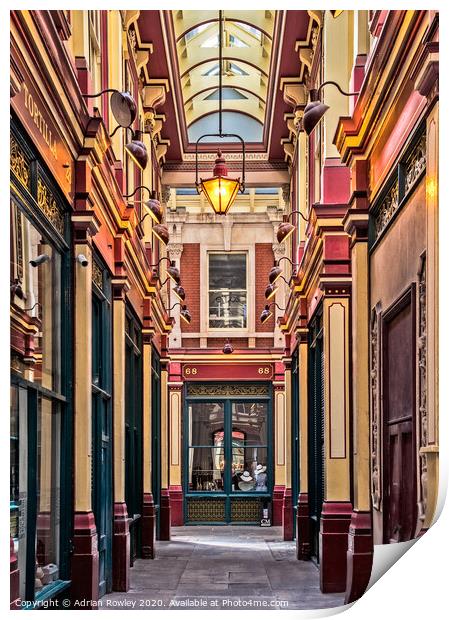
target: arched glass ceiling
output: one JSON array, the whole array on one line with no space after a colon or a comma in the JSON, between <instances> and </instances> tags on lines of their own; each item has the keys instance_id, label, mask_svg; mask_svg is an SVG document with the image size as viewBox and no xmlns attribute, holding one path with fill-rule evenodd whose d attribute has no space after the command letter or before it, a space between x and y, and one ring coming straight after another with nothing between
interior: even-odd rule
<instances>
[{"instance_id":1,"label":"arched glass ceiling","mask_svg":"<svg viewBox=\"0 0 449 620\"><path fill-rule=\"evenodd\" d=\"M261 142L263 138L263 125L257 120L242 113L229 111L223 111L223 133L234 133L239 135L247 142ZM214 112L194 121L188 128L188 137L190 142L196 142L201 135L218 132L218 113ZM222 140L215 138L206 138L200 143L215 142L235 142L234 138L223 138Z\"/></svg>"},{"instance_id":2,"label":"arched glass ceiling","mask_svg":"<svg viewBox=\"0 0 449 620\"><path fill-rule=\"evenodd\" d=\"M223 58L223 94L224 108L232 122L232 131L241 135L245 140L258 142L262 140L274 23L274 11L223 11L224 23ZM188 129L189 141L196 141L195 135L201 135L204 131L198 132L198 127L208 127L207 131L218 131L218 85L219 77L218 54L218 11L172 11L173 16L186 122ZM236 131L237 125L241 130Z\"/></svg>"}]
</instances>

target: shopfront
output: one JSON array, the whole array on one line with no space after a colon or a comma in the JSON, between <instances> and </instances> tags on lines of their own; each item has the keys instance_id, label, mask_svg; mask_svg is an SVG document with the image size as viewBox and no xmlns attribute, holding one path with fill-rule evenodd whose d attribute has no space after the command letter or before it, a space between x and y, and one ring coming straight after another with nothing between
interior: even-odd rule
<instances>
[{"instance_id":1,"label":"shopfront","mask_svg":"<svg viewBox=\"0 0 449 620\"><path fill-rule=\"evenodd\" d=\"M17 563L19 586L14 595L28 601L42 601L66 590L70 584L69 544L72 507L71 471L72 454L71 437L72 417L70 391L71 363L70 257L69 206L40 155L29 141L27 133L14 116L11 120L10 151L11 181L10 188L11 248L10 281L11 337L11 415L10 438L11 451L10 532Z\"/></svg>"},{"instance_id":2,"label":"shopfront","mask_svg":"<svg viewBox=\"0 0 449 620\"><path fill-rule=\"evenodd\" d=\"M186 524L259 524L269 514L273 487L272 438L272 407L271 386L265 382L247 383L205 383L189 382L185 384L184 403L183 440L183 465L184 519Z\"/></svg>"}]
</instances>

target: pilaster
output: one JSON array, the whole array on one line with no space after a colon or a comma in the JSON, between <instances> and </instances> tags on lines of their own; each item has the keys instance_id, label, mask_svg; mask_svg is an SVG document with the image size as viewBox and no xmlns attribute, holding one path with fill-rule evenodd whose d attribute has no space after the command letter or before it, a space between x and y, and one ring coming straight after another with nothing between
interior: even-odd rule
<instances>
[{"instance_id":1,"label":"pilaster","mask_svg":"<svg viewBox=\"0 0 449 620\"><path fill-rule=\"evenodd\" d=\"M125 277L112 279L113 315L113 426L114 448L114 514L113 537L113 590L118 591L125 591L129 589L130 538L127 507L125 501L125 382L126 370L125 365L126 353L125 349L126 299L126 293L129 289L129 285Z\"/></svg>"},{"instance_id":2,"label":"pilaster","mask_svg":"<svg viewBox=\"0 0 449 620\"><path fill-rule=\"evenodd\" d=\"M325 290L323 305L323 338L325 366L324 378L325 388L324 451L325 479L324 500L321 517L320 534L321 557L320 566L320 584L322 592L344 592L346 585L346 557L349 527L352 508L350 501L350 470L349 403L349 315L350 309L349 288L346 284L340 285L336 282L324 286Z\"/></svg>"},{"instance_id":3,"label":"pilaster","mask_svg":"<svg viewBox=\"0 0 449 620\"><path fill-rule=\"evenodd\" d=\"M350 603L361 597L366 589L371 575L373 555L373 546L370 489L370 417L369 370L370 366L369 351L369 276L367 191L367 166L365 160L354 161L353 177L359 180L358 189L353 192L349 209L344 220L345 231L351 236L351 270L352 276L351 307L352 329L351 348L353 367L357 369L352 379L353 485L354 502L349 531L347 557L347 577L345 602Z\"/></svg>"},{"instance_id":4,"label":"pilaster","mask_svg":"<svg viewBox=\"0 0 449 620\"><path fill-rule=\"evenodd\" d=\"M154 501L152 491L152 450L151 452L152 441L152 329L145 326L147 313L145 310L144 315L143 342L143 500L141 526L142 546L142 557L146 559L153 559L155 556L155 545L156 517Z\"/></svg>"},{"instance_id":5,"label":"pilaster","mask_svg":"<svg viewBox=\"0 0 449 620\"><path fill-rule=\"evenodd\" d=\"M275 464L275 471L273 495L273 525L282 525L283 521L283 500L286 486L285 473L286 460L285 455L285 386L283 381L273 382L274 392L274 423L275 433L274 448L275 456L274 460Z\"/></svg>"},{"instance_id":6,"label":"pilaster","mask_svg":"<svg viewBox=\"0 0 449 620\"><path fill-rule=\"evenodd\" d=\"M284 428L285 446L284 452L285 456L285 487L283 501L282 523L283 527L283 536L284 540L293 540L293 521L292 484L292 479L291 438L291 375L291 358L284 358L285 371L284 375L285 379L285 424Z\"/></svg>"},{"instance_id":7,"label":"pilaster","mask_svg":"<svg viewBox=\"0 0 449 620\"><path fill-rule=\"evenodd\" d=\"M183 511L183 500L181 470L181 433L182 411L182 382L174 382L170 381L168 385L169 393L169 417L170 421L169 428L170 439L169 443L170 471L169 481L171 522L172 526L179 526L184 524Z\"/></svg>"},{"instance_id":8,"label":"pilaster","mask_svg":"<svg viewBox=\"0 0 449 620\"><path fill-rule=\"evenodd\" d=\"M299 401L298 405L299 413L299 494L297 500L296 546L297 552L297 558L300 560L306 560L310 559L310 539L309 516L308 479L308 344L307 340L309 331L305 328L301 328L297 335L299 342L298 360L299 364Z\"/></svg>"},{"instance_id":9,"label":"pilaster","mask_svg":"<svg viewBox=\"0 0 449 620\"><path fill-rule=\"evenodd\" d=\"M169 480L169 447L168 442L169 438L168 403L168 359L161 359L161 426L160 430L161 444L161 489L160 514L160 540L170 540L171 510L170 503Z\"/></svg>"},{"instance_id":10,"label":"pilaster","mask_svg":"<svg viewBox=\"0 0 449 620\"><path fill-rule=\"evenodd\" d=\"M74 267L74 420L74 520L72 570L73 577L71 595L73 600L86 599L92 601L98 600L99 564L97 532L92 505L91 473L92 469L92 396L91 391L92 373L92 236L98 231L99 225L92 211L85 210L87 200L83 200L77 213L72 216L74 232L74 255L83 254L87 259L86 267L75 260Z\"/></svg>"}]
</instances>

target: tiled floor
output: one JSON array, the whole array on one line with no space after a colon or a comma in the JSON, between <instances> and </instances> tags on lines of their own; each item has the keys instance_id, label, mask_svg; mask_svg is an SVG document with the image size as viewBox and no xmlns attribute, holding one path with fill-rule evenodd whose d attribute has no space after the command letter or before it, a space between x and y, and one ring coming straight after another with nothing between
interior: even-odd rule
<instances>
[{"instance_id":1,"label":"tiled floor","mask_svg":"<svg viewBox=\"0 0 449 620\"><path fill-rule=\"evenodd\" d=\"M214 527L196 526L172 528L172 541L157 543L157 558L153 560L137 560L131 570L131 587L128 593L111 593L102 598L100 602L103 609L238 609L319 609L343 605L343 594L322 594L319 588L319 571L312 562L296 561L295 556L295 546L293 542L283 542L280 527L267 528L238 526L220 526Z\"/></svg>"}]
</instances>

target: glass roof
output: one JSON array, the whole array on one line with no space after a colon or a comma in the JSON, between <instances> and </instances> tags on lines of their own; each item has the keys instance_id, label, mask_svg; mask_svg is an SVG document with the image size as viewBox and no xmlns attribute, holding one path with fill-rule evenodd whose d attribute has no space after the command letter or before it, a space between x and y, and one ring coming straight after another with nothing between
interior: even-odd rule
<instances>
[{"instance_id":1,"label":"glass roof","mask_svg":"<svg viewBox=\"0 0 449 620\"><path fill-rule=\"evenodd\" d=\"M263 132L275 13L274 11L230 11L223 11L223 110L228 113L228 122L232 117L232 124L240 127L242 138L248 141L261 141ZM173 10L172 14L177 42L177 51L186 122L188 129L189 141L195 141L200 127L207 127L208 131L218 132L218 96L219 74L218 56L219 34L218 11L193 11Z\"/></svg>"}]
</instances>

